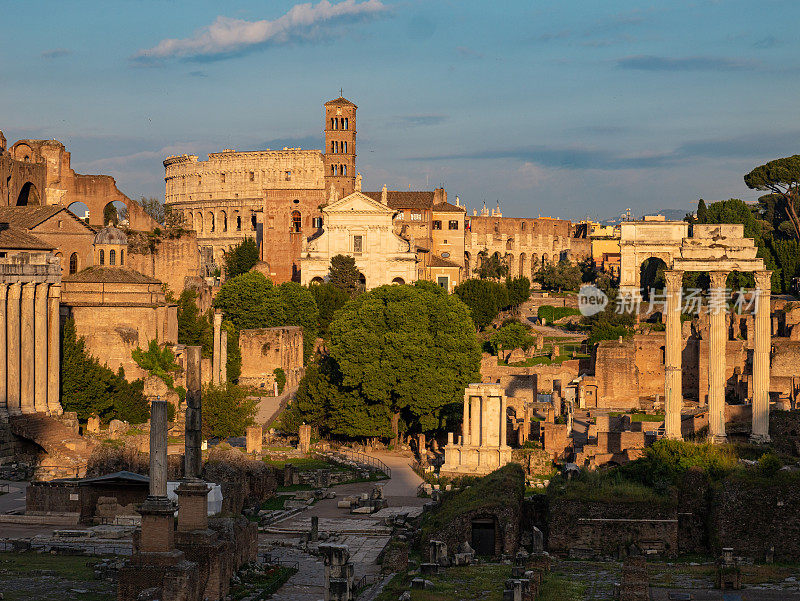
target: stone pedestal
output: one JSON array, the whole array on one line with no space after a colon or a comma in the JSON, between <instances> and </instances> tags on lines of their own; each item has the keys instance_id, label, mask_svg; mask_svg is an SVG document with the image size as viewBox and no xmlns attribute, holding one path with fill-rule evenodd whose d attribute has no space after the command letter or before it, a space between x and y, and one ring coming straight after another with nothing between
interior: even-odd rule
<instances>
[{"instance_id":1,"label":"stone pedestal","mask_svg":"<svg viewBox=\"0 0 800 601\"><path fill-rule=\"evenodd\" d=\"M319 545L320 552L324 555L325 574L324 597L325 601L352 601L354 597L353 585L354 569L353 563L349 561L350 557L349 549L346 545L330 544Z\"/></svg>"},{"instance_id":2,"label":"stone pedestal","mask_svg":"<svg viewBox=\"0 0 800 601\"><path fill-rule=\"evenodd\" d=\"M149 496L138 510L141 515L141 536L138 550L143 553L166 553L174 550L174 515L175 505L165 497L155 497Z\"/></svg>"},{"instance_id":3,"label":"stone pedestal","mask_svg":"<svg viewBox=\"0 0 800 601\"><path fill-rule=\"evenodd\" d=\"M306 424L300 425L298 430L299 438L299 442L298 446L299 450L303 453L308 453L310 449L311 433L311 426Z\"/></svg>"},{"instance_id":4,"label":"stone pedestal","mask_svg":"<svg viewBox=\"0 0 800 601\"><path fill-rule=\"evenodd\" d=\"M208 529L208 495L210 488L205 482L198 480L184 480L175 490L178 497L178 532L185 532Z\"/></svg>"},{"instance_id":5,"label":"stone pedestal","mask_svg":"<svg viewBox=\"0 0 800 601\"><path fill-rule=\"evenodd\" d=\"M753 385L751 441L758 444L769 442L769 403L770 369L771 332L770 323L771 301L771 271L764 271L755 273L757 299L755 307L755 337L753 355Z\"/></svg>"},{"instance_id":6,"label":"stone pedestal","mask_svg":"<svg viewBox=\"0 0 800 601\"><path fill-rule=\"evenodd\" d=\"M261 426L250 426L246 428L246 451L248 454L253 453L261 454L262 450L263 431Z\"/></svg>"},{"instance_id":7,"label":"stone pedestal","mask_svg":"<svg viewBox=\"0 0 800 601\"><path fill-rule=\"evenodd\" d=\"M725 375L727 330L725 326L726 306L725 288L727 272L711 272L710 297L709 301L710 331L709 356L709 441L718 444L726 442L725 421Z\"/></svg>"}]
</instances>

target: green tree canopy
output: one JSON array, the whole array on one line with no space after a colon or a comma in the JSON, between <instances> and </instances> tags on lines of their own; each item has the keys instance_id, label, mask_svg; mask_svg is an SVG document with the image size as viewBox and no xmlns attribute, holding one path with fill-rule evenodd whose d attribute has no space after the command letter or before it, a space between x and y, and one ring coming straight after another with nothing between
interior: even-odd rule
<instances>
[{"instance_id":1,"label":"green tree canopy","mask_svg":"<svg viewBox=\"0 0 800 601\"><path fill-rule=\"evenodd\" d=\"M319 314L314 296L309 289L295 282L286 282L277 287L279 298L283 309L284 325L297 325L303 328L304 358L306 362L311 358L318 330Z\"/></svg>"},{"instance_id":2,"label":"green tree canopy","mask_svg":"<svg viewBox=\"0 0 800 601\"><path fill-rule=\"evenodd\" d=\"M142 196L139 201L139 203L147 214L159 224L164 225L165 223L165 205L157 197L146 197Z\"/></svg>"},{"instance_id":3,"label":"green tree canopy","mask_svg":"<svg viewBox=\"0 0 800 601\"><path fill-rule=\"evenodd\" d=\"M329 282L334 286L344 291L350 296L354 295L363 288L361 281L362 275L356 266L354 257L340 254L331 258L331 264L329 268Z\"/></svg>"},{"instance_id":4,"label":"green tree canopy","mask_svg":"<svg viewBox=\"0 0 800 601\"><path fill-rule=\"evenodd\" d=\"M771 192L779 202L779 206L785 213L791 225L791 231L795 240L800 240L800 219L797 214L800 209L800 154L788 157L776 159L754 169L744 177L745 184L752 189Z\"/></svg>"},{"instance_id":5,"label":"green tree canopy","mask_svg":"<svg viewBox=\"0 0 800 601\"><path fill-rule=\"evenodd\" d=\"M509 267L505 257L500 257L499 252L489 255L487 250L483 250L478 253L478 265L475 272L480 279L502 279L508 276L509 272Z\"/></svg>"},{"instance_id":6,"label":"green tree canopy","mask_svg":"<svg viewBox=\"0 0 800 601\"><path fill-rule=\"evenodd\" d=\"M393 285L376 288L354 299L339 311L330 326L329 357L321 361L319 367L310 368L298 394L297 406L307 413L309 421L318 423L332 433L350 436L386 436L399 430L401 420L415 431L429 431L442 426L448 406L458 407L465 385L479 377L480 349L467 308L455 295L451 296L433 283L420 281L412 285Z\"/></svg>"},{"instance_id":7,"label":"green tree canopy","mask_svg":"<svg viewBox=\"0 0 800 601\"><path fill-rule=\"evenodd\" d=\"M469 309L475 327L483 328L490 324L497 316L503 307L502 303L504 299L503 295L499 288L505 289L505 285L482 279L467 279L454 289L454 293ZM505 302L508 303L508 292L506 288L505 293Z\"/></svg>"},{"instance_id":8,"label":"green tree canopy","mask_svg":"<svg viewBox=\"0 0 800 601\"><path fill-rule=\"evenodd\" d=\"M527 277L522 276L515 278L507 278L505 283L508 293L509 298L508 301L509 305L516 310L519 306L530 298L530 281Z\"/></svg>"},{"instance_id":9,"label":"green tree canopy","mask_svg":"<svg viewBox=\"0 0 800 601\"><path fill-rule=\"evenodd\" d=\"M511 321L506 323L491 336L489 341L495 353L508 352L518 348L525 350L529 349L535 342L535 338L530 334L530 330L525 325L518 321Z\"/></svg>"},{"instance_id":10,"label":"green tree canopy","mask_svg":"<svg viewBox=\"0 0 800 601\"><path fill-rule=\"evenodd\" d=\"M61 403L65 411L76 411L80 419L86 419L95 413L105 421L117 418L131 423L143 423L149 418L149 404L143 393L143 381L128 382L121 367L117 374L89 354L85 347L85 339L77 337L74 321L70 319L65 324L62 337L61 383L62 389Z\"/></svg>"},{"instance_id":11,"label":"green tree canopy","mask_svg":"<svg viewBox=\"0 0 800 601\"><path fill-rule=\"evenodd\" d=\"M248 398L246 392L238 386L227 383L219 386L208 385L203 387L202 396L202 429L204 437L212 437L225 438L244 435L247 427L253 425L258 405L258 400L254 398Z\"/></svg>"},{"instance_id":12,"label":"green tree canopy","mask_svg":"<svg viewBox=\"0 0 800 601\"><path fill-rule=\"evenodd\" d=\"M346 291L333 285L329 282L319 284L311 284L308 289L314 297L317 305L319 315L318 330L320 336L325 336L328 332L329 326L334 316L335 312L344 306L350 297Z\"/></svg>"},{"instance_id":13,"label":"green tree canopy","mask_svg":"<svg viewBox=\"0 0 800 601\"><path fill-rule=\"evenodd\" d=\"M534 276L534 280L540 283L543 289L561 291L567 290L574 291L578 290L582 282L582 273L580 268L566 260L562 260L557 263L548 263L541 266Z\"/></svg>"},{"instance_id":14,"label":"green tree canopy","mask_svg":"<svg viewBox=\"0 0 800 601\"><path fill-rule=\"evenodd\" d=\"M178 324L178 343L190 346L201 346L203 357L211 357L213 342L213 327L207 315L201 315L197 303L198 293L194 290L187 288L181 294L177 302Z\"/></svg>"},{"instance_id":15,"label":"green tree canopy","mask_svg":"<svg viewBox=\"0 0 800 601\"><path fill-rule=\"evenodd\" d=\"M248 272L255 266L259 259L259 254L255 239L248 237L239 243L225 252L224 261L226 277L229 279Z\"/></svg>"}]
</instances>

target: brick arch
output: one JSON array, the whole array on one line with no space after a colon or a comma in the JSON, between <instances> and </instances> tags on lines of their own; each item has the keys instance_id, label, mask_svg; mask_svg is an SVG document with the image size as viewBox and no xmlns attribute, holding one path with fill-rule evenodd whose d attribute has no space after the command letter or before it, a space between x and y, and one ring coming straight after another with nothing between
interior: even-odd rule
<instances>
[{"instance_id":1,"label":"brick arch","mask_svg":"<svg viewBox=\"0 0 800 601\"><path fill-rule=\"evenodd\" d=\"M39 192L35 185L32 182L28 181L21 186L19 194L17 195L16 206L33 206L42 204Z\"/></svg>"}]
</instances>

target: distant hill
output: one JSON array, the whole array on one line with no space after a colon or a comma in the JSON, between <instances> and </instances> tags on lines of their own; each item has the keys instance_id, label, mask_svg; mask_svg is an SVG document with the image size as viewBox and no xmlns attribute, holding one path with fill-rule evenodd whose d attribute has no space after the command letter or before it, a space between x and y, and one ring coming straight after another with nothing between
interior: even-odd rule
<instances>
[{"instance_id":1,"label":"distant hill","mask_svg":"<svg viewBox=\"0 0 800 601\"><path fill-rule=\"evenodd\" d=\"M679 221L683 220L686 214L690 212L694 212L694 209L662 209L657 211L645 213L645 215L664 215L667 220L672 220Z\"/></svg>"}]
</instances>

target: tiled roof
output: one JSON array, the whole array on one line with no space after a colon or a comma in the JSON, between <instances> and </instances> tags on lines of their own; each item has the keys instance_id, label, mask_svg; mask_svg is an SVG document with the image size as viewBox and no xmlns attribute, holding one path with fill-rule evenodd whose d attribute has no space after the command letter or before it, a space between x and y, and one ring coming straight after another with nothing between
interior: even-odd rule
<instances>
[{"instance_id":1,"label":"tiled roof","mask_svg":"<svg viewBox=\"0 0 800 601\"><path fill-rule=\"evenodd\" d=\"M39 238L29 233L23 229L9 224L0 220L0 249L29 250L53 250L53 246L44 242Z\"/></svg>"},{"instance_id":2,"label":"tiled roof","mask_svg":"<svg viewBox=\"0 0 800 601\"><path fill-rule=\"evenodd\" d=\"M121 267L99 266L91 266L75 274L64 276L61 281L66 282L93 283L128 283L151 284L161 284L160 280L145 275L138 272Z\"/></svg>"},{"instance_id":3,"label":"tiled roof","mask_svg":"<svg viewBox=\"0 0 800 601\"><path fill-rule=\"evenodd\" d=\"M9 224L18 228L29 229L35 227L61 211L66 211L72 217L83 223L83 222L62 206L54 205L48 206L0 206L0 222Z\"/></svg>"},{"instance_id":4,"label":"tiled roof","mask_svg":"<svg viewBox=\"0 0 800 601\"><path fill-rule=\"evenodd\" d=\"M347 105L356 106L355 104L344 97L340 96L340 97L326 102L325 105Z\"/></svg>"},{"instance_id":5,"label":"tiled roof","mask_svg":"<svg viewBox=\"0 0 800 601\"><path fill-rule=\"evenodd\" d=\"M454 262L443 258L435 254L432 254L429 261L429 266L432 267L462 267Z\"/></svg>"},{"instance_id":6,"label":"tiled roof","mask_svg":"<svg viewBox=\"0 0 800 601\"><path fill-rule=\"evenodd\" d=\"M395 209L412 209L416 208L423 209L429 209L433 207L434 191L387 191L387 203L390 208ZM363 194L371 198L380 202L382 198L382 191L375 192L363 192Z\"/></svg>"},{"instance_id":7,"label":"tiled roof","mask_svg":"<svg viewBox=\"0 0 800 601\"><path fill-rule=\"evenodd\" d=\"M445 212L464 213L466 212L465 208L446 202L432 205L432 210L435 212Z\"/></svg>"}]
</instances>

